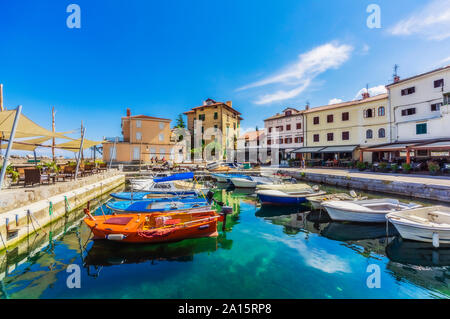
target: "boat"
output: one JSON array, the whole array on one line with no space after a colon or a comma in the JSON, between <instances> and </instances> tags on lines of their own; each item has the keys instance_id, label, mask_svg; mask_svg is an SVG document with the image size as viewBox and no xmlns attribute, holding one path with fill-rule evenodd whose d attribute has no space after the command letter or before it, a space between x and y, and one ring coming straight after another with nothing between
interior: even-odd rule
<instances>
[{"instance_id":1,"label":"boat","mask_svg":"<svg viewBox=\"0 0 450 319\"><path fill-rule=\"evenodd\" d=\"M312 190L312 187L309 185L304 183L290 184L278 184L272 183L274 184L264 184L258 185L256 186L257 190L274 190L285 191L290 192L295 191Z\"/></svg>"},{"instance_id":2,"label":"boat","mask_svg":"<svg viewBox=\"0 0 450 319\"><path fill-rule=\"evenodd\" d=\"M178 187L176 186L174 182L183 180L192 179L194 178L194 173L189 172L187 173L180 173L160 178L148 179L143 182L137 183L133 180L130 181L131 188L134 190L148 192L157 194L161 193L174 194L182 194L188 191L197 192L200 190ZM191 186L195 184L193 184L187 184Z\"/></svg>"},{"instance_id":3,"label":"boat","mask_svg":"<svg viewBox=\"0 0 450 319\"><path fill-rule=\"evenodd\" d=\"M211 237L218 237L217 222L223 220L223 216L210 209L202 209L190 212L180 211L169 213L133 214L120 214L108 216L92 216L89 209L85 208L85 212L87 216L84 220L85 224L90 228L94 236L93 240L108 240L129 243L156 243L177 241L190 238Z\"/></svg>"},{"instance_id":4,"label":"boat","mask_svg":"<svg viewBox=\"0 0 450 319\"><path fill-rule=\"evenodd\" d=\"M367 197L359 196L353 191L351 191L350 194L344 193L329 194L318 196L308 197L308 201L310 202L312 208L316 210L322 208L322 203L328 201L332 200L337 201L345 201L358 200L362 200L367 199Z\"/></svg>"},{"instance_id":5,"label":"boat","mask_svg":"<svg viewBox=\"0 0 450 319\"><path fill-rule=\"evenodd\" d=\"M386 215L386 219L392 223L400 234L401 238L422 242L433 243L433 246L437 247L441 244L450 244L450 207L442 206L432 206L406 210L408 211L393 212Z\"/></svg>"},{"instance_id":6,"label":"boat","mask_svg":"<svg viewBox=\"0 0 450 319\"><path fill-rule=\"evenodd\" d=\"M127 200L138 201L145 200L158 199L167 200L175 198L195 198L199 195L197 191L188 191L180 192L176 191L174 192L159 193L149 192L122 192L112 193L109 195L115 199L129 201Z\"/></svg>"},{"instance_id":7,"label":"boat","mask_svg":"<svg viewBox=\"0 0 450 319\"><path fill-rule=\"evenodd\" d=\"M254 188L258 185L271 184L273 184L273 180L267 177L253 176L247 176L247 178L236 177L230 178L231 182L235 187L240 188Z\"/></svg>"},{"instance_id":8,"label":"boat","mask_svg":"<svg viewBox=\"0 0 450 319\"><path fill-rule=\"evenodd\" d=\"M420 207L420 205L413 203L406 204L395 199L387 198L383 198L381 199L360 200L354 201L329 201L322 203L322 207L326 210L331 219L335 221L369 222L377 223L378 222L386 222L385 218L386 214L397 211L402 211Z\"/></svg>"},{"instance_id":9,"label":"boat","mask_svg":"<svg viewBox=\"0 0 450 319\"><path fill-rule=\"evenodd\" d=\"M124 213L147 213L167 211L171 211L176 210L210 206L206 199L200 198L185 198L183 199L164 199L133 201L121 201L109 202L106 204L107 208L108 208L115 212Z\"/></svg>"},{"instance_id":10,"label":"boat","mask_svg":"<svg viewBox=\"0 0 450 319\"><path fill-rule=\"evenodd\" d=\"M216 174L211 174L212 178L216 179L217 182L227 183L230 182L231 178L237 178L248 179L250 176L243 174L226 174L214 173Z\"/></svg>"},{"instance_id":11,"label":"boat","mask_svg":"<svg viewBox=\"0 0 450 319\"><path fill-rule=\"evenodd\" d=\"M323 195L327 193L316 189L304 189L302 190L292 191L270 190L257 190L256 193L258 198L263 205L294 205L301 204L306 202L308 197L312 196Z\"/></svg>"},{"instance_id":12,"label":"boat","mask_svg":"<svg viewBox=\"0 0 450 319\"><path fill-rule=\"evenodd\" d=\"M398 235L397 231L392 227L385 228L387 227L383 224L375 223L368 223L364 224L356 223L351 223L333 222L333 221L328 223L326 227L322 230L321 235L329 239L340 241L355 241L375 239L391 237Z\"/></svg>"}]
</instances>

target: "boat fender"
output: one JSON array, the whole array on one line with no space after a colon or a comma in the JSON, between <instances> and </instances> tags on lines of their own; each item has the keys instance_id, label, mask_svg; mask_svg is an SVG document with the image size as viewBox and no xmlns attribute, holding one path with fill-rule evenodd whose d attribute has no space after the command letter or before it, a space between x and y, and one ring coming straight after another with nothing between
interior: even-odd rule
<instances>
[{"instance_id":1,"label":"boat fender","mask_svg":"<svg viewBox=\"0 0 450 319\"><path fill-rule=\"evenodd\" d=\"M116 241L120 241L126 238L126 235L120 234L108 234L107 236L106 234L106 239Z\"/></svg>"},{"instance_id":2,"label":"boat fender","mask_svg":"<svg viewBox=\"0 0 450 319\"><path fill-rule=\"evenodd\" d=\"M200 230L204 229L209 228L209 225L207 224L203 225L202 225L197 228Z\"/></svg>"},{"instance_id":3,"label":"boat fender","mask_svg":"<svg viewBox=\"0 0 450 319\"><path fill-rule=\"evenodd\" d=\"M232 207L228 206L223 206L221 212L221 214L225 215L233 213L232 212Z\"/></svg>"},{"instance_id":4,"label":"boat fender","mask_svg":"<svg viewBox=\"0 0 450 319\"><path fill-rule=\"evenodd\" d=\"M439 234L437 233L433 233L432 237L432 241L433 247L438 248L439 248Z\"/></svg>"}]
</instances>

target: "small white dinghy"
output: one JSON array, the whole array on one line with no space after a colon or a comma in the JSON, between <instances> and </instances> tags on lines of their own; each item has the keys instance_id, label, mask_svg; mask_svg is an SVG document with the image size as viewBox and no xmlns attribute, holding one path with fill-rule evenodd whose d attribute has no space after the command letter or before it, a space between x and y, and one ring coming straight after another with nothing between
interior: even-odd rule
<instances>
[{"instance_id":1,"label":"small white dinghy","mask_svg":"<svg viewBox=\"0 0 450 319\"><path fill-rule=\"evenodd\" d=\"M231 182L235 187L240 188L254 188L258 185L264 185L271 184L274 182L270 178L261 176L262 177L256 176L250 176L247 178L241 178L237 177L231 178Z\"/></svg>"},{"instance_id":2,"label":"small white dinghy","mask_svg":"<svg viewBox=\"0 0 450 319\"><path fill-rule=\"evenodd\" d=\"M400 234L402 238L416 241L432 243L434 247L439 247L439 244L450 244L450 207L442 206L431 206L404 211L391 213L386 215L386 219L392 223Z\"/></svg>"},{"instance_id":3,"label":"small white dinghy","mask_svg":"<svg viewBox=\"0 0 450 319\"><path fill-rule=\"evenodd\" d=\"M420 207L422 206L414 203L402 203L395 199L384 198L382 199L361 200L353 201L329 201L322 203L322 207L325 208L331 219L337 221L346 221L370 223L385 222L386 220L386 214L398 211L402 211Z\"/></svg>"}]
</instances>

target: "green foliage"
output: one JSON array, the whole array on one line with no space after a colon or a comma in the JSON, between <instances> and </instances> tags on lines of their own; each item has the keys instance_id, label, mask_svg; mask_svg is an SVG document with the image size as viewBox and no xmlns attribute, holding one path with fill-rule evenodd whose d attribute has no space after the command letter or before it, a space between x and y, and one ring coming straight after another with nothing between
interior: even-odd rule
<instances>
[{"instance_id":1,"label":"green foliage","mask_svg":"<svg viewBox=\"0 0 450 319\"><path fill-rule=\"evenodd\" d=\"M399 167L397 164L391 164L391 168L393 172L397 171Z\"/></svg>"},{"instance_id":2,"label":"green foliage","mask_svg":"<svg viewBox=\"0 0 450 319\"><path fill-rule=\"evenodd\" d=\"M387 168L387 163L386 162L382 162L379 164L379 168L382 170L386 170Z\"/></svg>"},{"instance_id":3,"label":"green foliage","mask_svg":"<svg viewBox=\"0 0 450 319\"><path fill-rule=\"evenodd\" d=\"M356 165L357 168L361 171L365 169L366 169L366 164L363 162L358 162Z\"/></svg>"},{"instance_id":4,"label":"green foliage","mask_svg":"<svg viewBox=\"0 0 450 319\"><path fill-rule=\"evenodd\" d=\"M181 114L179 114L176 120L176 123L175 128L184 128L186 127L184 122L183 115Z\"/></svg>"},{"instance_id":5,"label":"green foliage","mask_svg":"<svg viewBox=\"0 0 450 319\"><path fill-rule=\"evenodd\" d=\"M429 172L432 173L436 173L439 169L440 167L436 162L432 161L428 161L427 163Z\"/></svg>"},{"instance_id":6,"label":"green foliage","mask_svg":"<svg viewBox=\"0 0 450 319\"><path fill-rule=\"evenodd\" d=\"M403 171L405 172L409 172L411 169L411 165L407 163L403 163L402 166Z\"/></svg>"}]
</instances>

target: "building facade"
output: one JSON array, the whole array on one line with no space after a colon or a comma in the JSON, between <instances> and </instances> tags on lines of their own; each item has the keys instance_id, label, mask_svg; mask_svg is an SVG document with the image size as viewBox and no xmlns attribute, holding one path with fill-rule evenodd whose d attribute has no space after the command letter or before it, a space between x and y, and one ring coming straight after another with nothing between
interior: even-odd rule
<instances>
[{"instance_id":1,"label":"building facade","mask_svg":"<svg viewBox=\"0 0 450 319\"><path fill-rule=\"evenodd\" d=\"M306 136L305 141L305 146L294 151L300 153L305 154L308 159L325 160L359 160L360 156L359 151L360 146L366 146L389 142L389 124L388 99L387 94L381 94L370 98L369 93L364 93L362 99L335 104L311 108L303 112ZM367 154L364 160L372 162L371 154Z\"/></svg>"},{"instance_id":2,"label":"building facade","mask_svg":"<svg viewBox=\"0 0 450 319\"><path fill-rule=\"evenodd\" d=\"M292 108L285 108L281 114L279 113L264 120L264 123L266 135L266 144L268 148L274 149L278 149L280 153L280 159L284 160L288 158L291 151L301 147L304 145L304 134L303 111Z\"/></svg>"},{"instance_id":3,"label":"building facade","mask_svg":"<svg viewBox=\"0 0 450 319\"><path fill-rule=\"evenodd\" d=\"M394 120L392 128L393 132L393 137L392 142L413 141L420 141L441 138L450 137L450 66L449 66L402 80L398 78L394 80L394 83L388 85L390 104Z\"/></svg>"},{"instance_id":4,"label":"building facade","mask_svg":"<svg viewBox=\"0 0 450 319\"><path fill-rule=\"evenodd\" d=\"M130 109L127 109L127 116L121 118L122 138L115 140L110 138L109 141L103 144L103 159L108 162L112 159L113 162L130 162L134 161L147 162L158 160L174 160L173 150L174 144L171 140L171 136L170 119L166 119L143 115L132 116Z\"/></svg>"},{"instance_id":5,"label":"building facade","mask_svg":"<svg viewBox=\"0 0 450 319\"><path fill-rule=\"evenodd\" d=\"M201 106L195 107L189 111L184 113L187 117L187 126L191 136L191 148L209 147L207 145L214 145L210 150L213 156L226 156L226 149L237 150L237 141L239 137L240 121L243 120L240 112L233 108L232 101L222 102L217 102L212 99L207 99ZM218 154L215 152L221 152Z\"/></svg>"}]
</instances>

